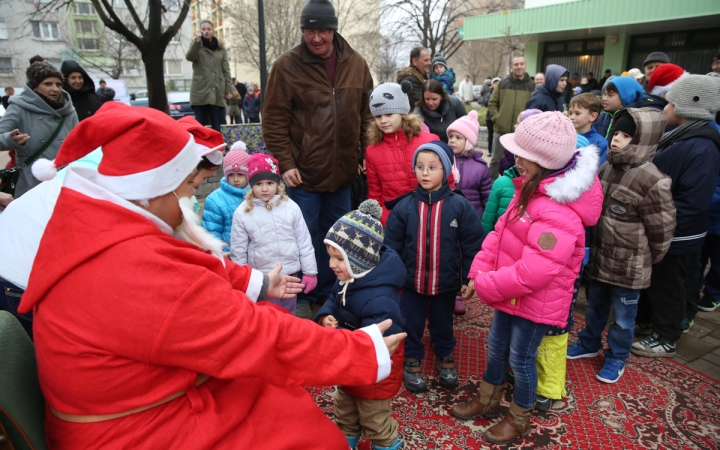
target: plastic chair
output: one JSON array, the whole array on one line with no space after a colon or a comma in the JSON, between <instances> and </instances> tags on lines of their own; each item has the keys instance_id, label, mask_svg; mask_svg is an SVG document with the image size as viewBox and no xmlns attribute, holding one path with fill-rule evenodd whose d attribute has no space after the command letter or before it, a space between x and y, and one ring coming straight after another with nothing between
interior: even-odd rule
<instances>
[{"instance_id":1,"label":"plastic chair","mask_svg":"<svg viewBox=\"0 0 720 450\"><path fill-rule=\"evenodd\" d=\"M0 429L5 429L5 435L0 431L0 438L6 438L16 450L29 449L47 449L44 427L45 405L38 378L34 347L28 336L16 317L6 311L0 311ZM0 447L4 444L0 439Z\"/></svg>"}]
</instances>

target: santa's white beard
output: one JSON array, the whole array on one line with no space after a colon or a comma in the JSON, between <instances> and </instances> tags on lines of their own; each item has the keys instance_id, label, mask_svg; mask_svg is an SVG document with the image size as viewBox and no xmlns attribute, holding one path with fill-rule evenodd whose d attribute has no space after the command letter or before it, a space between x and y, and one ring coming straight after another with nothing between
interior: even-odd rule
<instances>
[{"instance_id":1,"label":"santa's white beard","mask_svg":"<svg viewBox=\"0 0 720 450\"><path fill-rule=\"evenodd\" d=\"M176 228L175 233L176 237L199 247L203 250L209 251L214 255L223 261L223 249L227 244L210 233L201 226L199 216L194 210L194 204L192 199L188 197L181 197L178 201L183 217L181 224Z\"/></svg>"}]
</instances>

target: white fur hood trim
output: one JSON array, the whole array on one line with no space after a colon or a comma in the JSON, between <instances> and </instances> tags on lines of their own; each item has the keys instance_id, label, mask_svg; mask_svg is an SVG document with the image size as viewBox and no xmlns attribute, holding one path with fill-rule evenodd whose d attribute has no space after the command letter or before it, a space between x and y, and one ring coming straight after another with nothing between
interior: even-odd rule
<instances>
[{"instance_id":1,"label":"white fur hood trim","mask_svg":"<svg viewBox=\"0 0 720 450\"><path fill-rule=\"evenodd\" d=\"M563 204L570 203L580 198L582 194L588 190L593 186L598 169L599 161L599 151L597 146L590 145L579 149L579 154L576 161L576 165L571 169L557 177L544 188L548 196L558 203Z\"/></svg>"}]
</instances>

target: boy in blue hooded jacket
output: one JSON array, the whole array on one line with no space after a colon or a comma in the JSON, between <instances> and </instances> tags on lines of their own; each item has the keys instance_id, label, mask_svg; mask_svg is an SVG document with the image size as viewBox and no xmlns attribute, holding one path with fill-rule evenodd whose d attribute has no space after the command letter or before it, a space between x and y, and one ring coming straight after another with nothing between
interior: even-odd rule
<instances>
[{"instance_id":1,"label":"boy in blue hooded jacket","mask_svg":"<svg viewBox=\"0 0 720 450\"><path fill-rule=\"evenodd\" d=\"M422 392L428 389L422 375L421 361L424 356L422 338L429 310L429 328L434 352L438 360L439 383L448 389L457 386L458 378L453 355L455 344L453 321L456 292L467 289L469 270L475 255L480 249L485 234L477 211L465 197L449 188L448 177L452 170L454 154L451 148L441 141L434 141L419 146L413 157L413 166L418 182L417 189L386 204L391 211L385 230L385 244L400 254L406 268L406 277L400 301L407 334L403 375L404 384L410 392Z\"/></svg>"},{"instance_id":2,"label":"boy in blue hooded jacket","mask_svg":"<svg viewBox=\"0 0 720 450\"><path fill-rule=\"evenodd\" d=\"M603 111L593 125L596 131L608 141L608 132L613 119L619 110L629 107L638 108L647 107L651 107L662 110L667 104L666 100L655 95L647 94L643 91L642 87L634 78L627 76L620 76L608 81L603 87L602 92Z\"/></svg>"}]
</instances>

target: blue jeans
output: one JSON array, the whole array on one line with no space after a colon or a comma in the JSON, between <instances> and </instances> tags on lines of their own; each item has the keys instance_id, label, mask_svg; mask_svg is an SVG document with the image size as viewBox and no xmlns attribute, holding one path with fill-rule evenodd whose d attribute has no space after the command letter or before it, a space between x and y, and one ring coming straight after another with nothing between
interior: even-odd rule
<instances>
[{"instance_id":1,"label":"blue jeans","mask_svg":"<svg viewBox=\"0 0 720 450\"><path fill-rule=\"evenodd\" d=\"M586 309L586 327L579 334L579 340L584 348L591 351L596 351L602 349L601 336L609 317L611 306L613 311L614 323L609 327L608 340L609 349L603 352L606 360L610 359L624 362L628 358L633 339L635 322L638 309L639 290L620 287L591 279L588 291Z\"/></svg>"},{"instance_id":2,"label":"blue jeans","mask_svg":"<svg viewBox=\"0 0 720 450\"><path fill-rule=\"evenodd\" d=\"M215 131L221 132L221 125L226 123L226 108L214 105L191 105L194 112L195 118L201 125L210 125Z\"/></svg>"},{"instance_id":3,"label":"blue jeans","mask_svg":"<svg viewBox=\"0 0 720 450\"><path fill-rule=\"evenodd\" d=\"M494 385L502 385L505 381L508 370L508 364L512 367L515 378L515 384L513 398L516 404L523 408L530 408L535 404L538 379L536 364L537 350L550 325L536 323L518 316L514 316L496 309L488 338L488 363L482 379Z\"/></svg>"},{"instance_id":4,"label":"blue jeans","mask_svg":"<svg viewBox=\"0 0 720 450\"><path fill-rule=\"evenodd\" d=\"M334 192L313 192L300 188L287 188L288 195L300 208L312 239L318 271L317 279L318 283L316 288L308 294L302 293L298 295L298 303L325 303L336 280L335 275L329 266L329 256L323 241L328 231L338 219L351 210L350 187L348 186Z\"/></svg>"},{"instance_id":5,"label":"blue jeans","mask_svg":"<svg viewBox=\"0 0 720 450\"><path fill-rule=\"evenodd\" d=\"M405 328L407 335L404 345L405 357L421 360L424 356L424 349L422 340L427 320L434 352L438 359L444 358L452 354L456 344L453 326L454 309L456 292L448 292L430 296L418 293L411 289L405 287L400 298L400 305L405 323Z\"/></svg>"},{"instance_id":6,"label":"blue jeans","mask_svg":"<svg viewBox=\"0 0 720 450\"><path fill-rule=\"evenodd\" d=\"M705 239L701 257L701 264L703 271L707 266L708 260L710 263L710 268L704 279L704 295L715 301L720 300L720 235L714 235L708 234Z\"/></svg>"}]
</instances>

